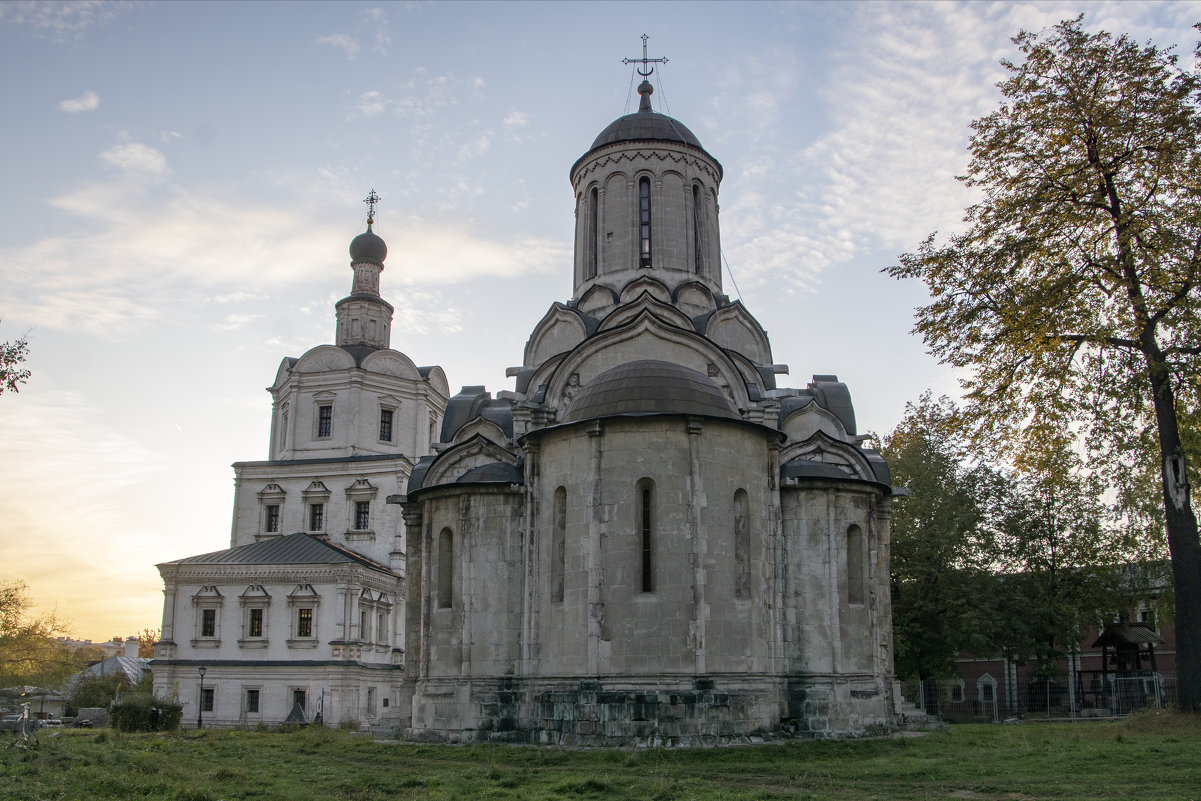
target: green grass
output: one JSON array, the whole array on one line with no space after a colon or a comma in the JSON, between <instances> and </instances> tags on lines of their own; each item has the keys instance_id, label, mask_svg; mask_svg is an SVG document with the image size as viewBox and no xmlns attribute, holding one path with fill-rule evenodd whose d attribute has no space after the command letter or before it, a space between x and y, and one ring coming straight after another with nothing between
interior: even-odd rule
<instances>
[{"instance_id":1,"label":"green grass","mask_svg":"<svg viewBox=\"0 0 1201 801\"><path fill-rule=\"evenodd\" d=\"M378 742L339 731L312 728L296 732L214 731L134 735L103 731L42 732L37 745L26 750L0 739L0 798L14 801L60 799L163 799L167 801L226 801L245 799L391 801L395 799L545 799L653 801L727 799L770 801L777 799L1004 799L1014 801L1053 799L1136 801L1143 799L1201 799L1201 718L1159 713L1125 721L1012 726L962 725L921 736L838 742L792 742L775 745L689 750L571 750L494 745L461 747Z\"/></svg>"}]
</instances>

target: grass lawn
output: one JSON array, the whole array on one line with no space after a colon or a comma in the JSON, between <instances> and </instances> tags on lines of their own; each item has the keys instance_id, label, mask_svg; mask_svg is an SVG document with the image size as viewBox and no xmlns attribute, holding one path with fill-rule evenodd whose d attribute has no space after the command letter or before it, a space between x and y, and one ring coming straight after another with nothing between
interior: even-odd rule
<instances>
[{"instance_id":1,"label":"grass lawn","mask_svg":"<svg viewBox=\"0 0 1201 801\"><path fill-rule=\"evenodd\" d=\"M922 736L836 742L806 742L696 750L563 750L554 748L489 745L459 747L376 741L339 731L312 728L296 732L196 731L166 735L80 730L42 731L36 746L21 750L10 736L0 741L0 799L162 799L166 801L380 799L627 799L637 801L680 799L1001 799L1073 799L1135 801L1141 799L1201 799L1201 718L1163 713L1123 721L1070 724L960 725Z\"/></svg>"}]
</instances>

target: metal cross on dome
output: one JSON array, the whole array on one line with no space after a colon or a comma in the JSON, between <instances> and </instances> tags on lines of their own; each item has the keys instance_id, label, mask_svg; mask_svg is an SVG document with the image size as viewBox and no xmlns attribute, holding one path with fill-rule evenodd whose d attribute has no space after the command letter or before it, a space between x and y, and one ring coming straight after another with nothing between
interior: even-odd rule
<instances>
[{"instance_id":1,"label":"metal cross on dome","mask_svg":"<svg viewBox=\"0 0 1201 801\"><path fill-rule=\"evenodd\" d=\"M369 206L369 211L367 221L368 225L372 224L374 220L374 214L375 206L381 199L372 187L368 196L362 201Z\"/></svg>"},{"instance_id":2,"label":"metal cross on dome","mask_svg":"<svg viewBox=\"0 0 1201 801\"><path fill-rule=\"evenodd\" d=\"M642 58L638 59L623 58L622 64L641 63L646 70L635 68L639 75L645 78L653 73L653 67L647 68L647 65L654 63L667 63L668 59L666 57L660 58L647 58L647 47L648 35L644 34L641 37L643 44L643 54Z\"/></svg>"}]
</instances>

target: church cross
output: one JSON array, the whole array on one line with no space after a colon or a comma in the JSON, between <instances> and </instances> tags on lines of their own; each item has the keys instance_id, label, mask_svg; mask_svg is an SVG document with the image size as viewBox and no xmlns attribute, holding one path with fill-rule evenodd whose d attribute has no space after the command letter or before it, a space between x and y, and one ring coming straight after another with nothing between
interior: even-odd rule
<instances>
[{"instance_id":1,"label":"church cross","mask_svg":"<svg viewBox=\"0 0 1201 801\"><path fill-rule=\"evenodd\" d=\"M646 69L645 73L642 68L636 68L638 74L645 78L653 73L653 67L648 67L649 64L656 63L667 63L668 59L666 57L660 58L647 58L647 47L648 35L644 34L641 37L643 44L643 54L642 58L638 59L623 58L622 64L640 63Z\"/></svg>"},{"instance_id":2,"label":"church cross","mask_svg":"<svg viewBox=\"0 0 1201 801\"><path fill-rule=\"evenodd\" d=\"M380 201L380 196L378 196L372 188L363 202L368 205L369 211L367 221L368 225L371 225L374 221L374 213L376 204Z\"/></svg>"}]
</instances>

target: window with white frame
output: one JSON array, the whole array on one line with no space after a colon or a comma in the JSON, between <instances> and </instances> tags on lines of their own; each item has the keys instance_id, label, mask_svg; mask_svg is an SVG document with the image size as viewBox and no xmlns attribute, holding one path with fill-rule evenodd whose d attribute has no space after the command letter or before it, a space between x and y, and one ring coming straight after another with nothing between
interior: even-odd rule
<instances>
[{"instance_id":1,"label":"window with white frame","mask_svg":"<svg viewBox=\"0 0 1201 801\"><path fill-rule=\"evenodd\" d=\"M378 488L372 485L368 479L361 477L352 484L346 491L348 513L350 518L347 522L348 527L347 538L352 541L374 539L374 534L372 530L372 506L378 494Z\"/></svg>"},{"instance_id":2,"label":"window with white frame","mask_svg":"<svg viewBox=\"0 0 1201 801\"><path fill-rule=\"evenodd\" d=\"M390 625L392 605L388 596L382 592L377 595L375 600L376 620L375 641L378 646L388 646L390 642Z\"/></svg>"},{"instance_id":3,"label":"window with white frame","mask_svg":"<svg viewBox=\"0 0 1201 801\"><path fill-rule=\"evenodd\" d=\"M326 518L327 504L331 494L327 487L319 480L315 480L301 493L307 511L306 520L307 526L306 530L313 533L323 533L326 529Z\"/></svg>"},{"instance_id":4,"label":"window with white frame","mask_svg":"<svg viewBox=\"0 0 1201 801\"><path fill-rule=\"evenodd\" d=\"M249 585L239 598L239 603L243 610L243 633L239 643L239 647L266 647L268 632L268 613L272 597L262 585Z\"/></svg>"},{"instance_id":5,"label":"window with white frame","mask_svg":"<svg viewBox=\"0 0 1201 801\"><path fill-rule=\"evenodd\" d=\"M298 584L288 596L287 600L291 622L290 636L287 643L290 648L314 648L317 644L317 615L321 598L311 584Z\"/></svg>"},{"instance_id":6,"label":"window with white frame","mask_svg":"<svg viewBox=\"0 0 1201 801\"><path fill-rule=\"evenodd\" d=\"M382 442L393 442L393 429L394 409L390 408L381 408L379 416L379 440Z\"/></svg>"},{"instance_id":7,"label":"window with white frame","mask_svg":"<svg viewBox=\"0 0 1201 801\"><path fill-rule=\"evenodd\" d=\"M221 626L221 610L224 602L224 598L216 586L204 586L192 596L192 605L195 615L195 629L191 643L194 647L205 648L215 648L220 644Z\"/></svg>"},{"instance_id":8,"label":"window with white frame","mask_svg":"<svg viewBox=\"0 0 1201 801\"><path fill-rule=\"evenodd\" d=\"M331 438L334 430L335 420L336 393L328 391L322 391L312 397L312 437L319 440Z\"/></svg>"},{"instance_id":9,"label":"window with white frame","mask_svg":"<svg viewBox=\"0 0 1201 801\"><path fill-rule=\"evenodd\" d=\"M282 509L286 496L286 491L278 484L273 482L268 484L256 494L260 505L260 534L278 534L281 530Z\"/></svg>"},{"instance_id":10,"label":"window with white frame","mask_svg":"<svg viewBox=\"0 0 1201 801\"><path fill-rule=\"evenodd\" d=\"M249 715L255 715L260 714L260 708L261 692L259 688L245 688L244 695L244 711Z\"/></svg>"},{"instance_id":11,"label":"window with white frame","mask_svg":"<svg viewBox=\"0 0 1201 801\"><path fill-rule=\"evenodd\" d=\"M371 628L376 607L375 598L370 590L364 588L359 595L359 642L372 643Z\"/></svg>"}]
</instances>

